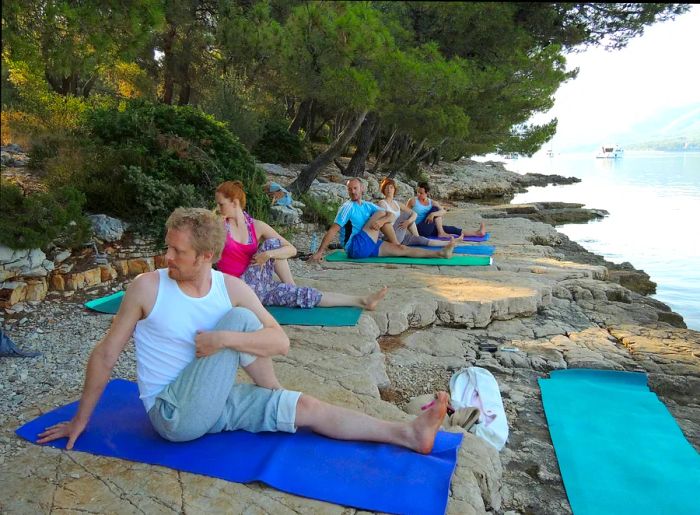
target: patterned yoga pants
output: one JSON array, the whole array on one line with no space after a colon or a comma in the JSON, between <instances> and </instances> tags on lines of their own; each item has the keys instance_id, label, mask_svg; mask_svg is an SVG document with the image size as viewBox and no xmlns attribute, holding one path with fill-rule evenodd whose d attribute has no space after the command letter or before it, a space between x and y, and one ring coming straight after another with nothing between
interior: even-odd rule
<instances>
[{"instance_id":1,"label":"patterned yoga pants","mask_svg":"<svg viewBox=\"0 0 700 515\"><path fill-rule=\"evenodd\" d=\"M320 291L314 288L297 286L279 282L274 279L274 260L270 259L262 266L251 264L240 278L253 289L263 305L268 306L279 306L309 308L316 306L320 301L322 295ZM281 242L275 238L265 240L258 250L261 252L281 248Z\"/></svg>"}]
</instances>

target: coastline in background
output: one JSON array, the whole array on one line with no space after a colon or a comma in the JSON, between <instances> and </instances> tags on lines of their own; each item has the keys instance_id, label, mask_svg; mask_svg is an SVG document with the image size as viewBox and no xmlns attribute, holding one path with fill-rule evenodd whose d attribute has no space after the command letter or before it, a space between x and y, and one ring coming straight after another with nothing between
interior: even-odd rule
<instances>
[{"instance_id":1,"label":"coastline in background","mask_svg":"<svg viewBox=\"0 0 700 515\"><path fill-rule=\"evenodd\" d=\"M648 273L657 284L657 292L653 297L665 303L684 317L685 322L690 329L700 330L700 230L697 223L700 218L700 152L625 151L624 157L617 159L595 159L593 153L544 155L505 161L507 168L518 173L534 172L579 177L583 182L570 185L531 188L525 193L516 195L511 203L518 204L541 201L558 201L582 203L588 208L598 208L608 210L610 215L602 220L583 224L571 224L556 226L558 230L587 249L615 263L629 262Z\"/></svg>"}]
</instances>

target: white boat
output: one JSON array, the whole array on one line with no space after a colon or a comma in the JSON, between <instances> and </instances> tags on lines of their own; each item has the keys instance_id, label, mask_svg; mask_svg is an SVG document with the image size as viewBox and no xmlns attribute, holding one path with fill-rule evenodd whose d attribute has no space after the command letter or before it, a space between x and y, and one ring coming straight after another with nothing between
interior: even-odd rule
<instances>
[{"instance_id":1,"label":"white boat","mask_svg":"<svg viewBox=\"0 0 700 515\"><path fill-rule=\"evenodd\" d=\"M618 145L609 145L605 144L607 145L602 145L600 149L596 155L596 158L619 158L623 157L624 150Z\"/></svg>"}]
</instances>

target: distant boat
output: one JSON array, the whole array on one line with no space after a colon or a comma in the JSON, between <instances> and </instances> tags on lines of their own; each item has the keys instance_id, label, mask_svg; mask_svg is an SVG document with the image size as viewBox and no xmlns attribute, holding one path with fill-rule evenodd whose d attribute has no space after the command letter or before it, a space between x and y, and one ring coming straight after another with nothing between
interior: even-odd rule
<instances>
[{"instance_id":1,"label":"distant boat","mask_svg":"<svg viewBox=\"0 0 700 515\"><path fill-rule=\"evenodd\" d=\"M623 157L624 150L618 145L602 145L600 149L596 155L596 158L601 158L605 159L610 158L619 158Z\"/></svg>"}]
</instances>

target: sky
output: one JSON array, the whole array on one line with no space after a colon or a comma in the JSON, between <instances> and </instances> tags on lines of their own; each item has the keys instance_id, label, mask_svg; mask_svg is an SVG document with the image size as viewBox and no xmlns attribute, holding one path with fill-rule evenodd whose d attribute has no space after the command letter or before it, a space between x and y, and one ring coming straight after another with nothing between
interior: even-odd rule
<instances>
[{"instance_id":1,"label":"sky","mask_svg":"<svg viewBox=\"0 0 700 515\"><path fill-rule=\"evenodd\" d=\"M567 69L580 68L578 76L560 87L555 96L555 105L548 113L538 115L531 120L540 123L558 117L558 131L551 142L543 147L543 151L551 148L556 152L584 144L594 148L603 143L615 143L608 138L664 110L700 102L700 5L693 5L688 12L672 20L647 27L643 35L632 39L623 50L607 51L598 47L567 56Z\"/></svg>"}]
</instances>

